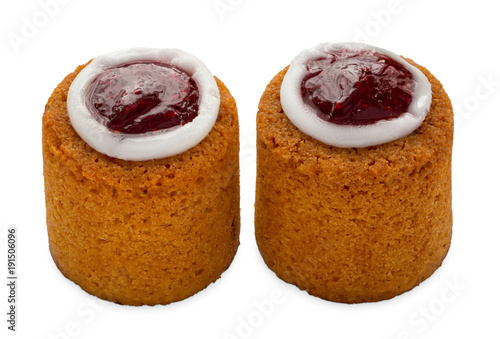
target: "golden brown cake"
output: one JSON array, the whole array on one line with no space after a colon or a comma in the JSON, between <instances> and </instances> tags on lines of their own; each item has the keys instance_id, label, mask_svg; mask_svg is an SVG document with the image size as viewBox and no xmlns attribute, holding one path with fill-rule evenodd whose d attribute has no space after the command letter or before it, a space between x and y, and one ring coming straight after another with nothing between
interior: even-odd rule
<instances>
[{"instance_id":1,"label":"golden brown cake","mask_svg":"<svg viewBox=\"0 0 500 339\"><path fill-rule=\"evenodd\" d=\"M127 305L150 305L171 303L191 296L219 278L233 260L239 243L240 212L239 201L239 138L237 109L234 99L223 83L216 79L220 95L220 107L217 119L211 131L201 142L183 153L161 159L141 161L122 160L105 155L93 149L75 132L68 117L66 100L71 83L84 66L80 66L59 84L48 101L43 118L43 154L48 235L51 255L60 271L84 290L103 299Z\"/></svg>"},{"instance_id":2,"label":"golden brown cake","mask_svg":"<svg viewBox=\"0 0 500 339\"><path fill-rule=\"evenodd\" d=\"M347 303L373 302L391 298L415 287L434 272L441 264L449 249L452 232L452 205L451 164L453 132L453 114L450 101L441 84L428 70L408 60L425 74L432 87L432 102L427 116L420 127L406 137L375 146L352 148L341 148L327 145L300 131L284 113L280 99L280 88L288 67L277 74L268 85L260 101L257 117L257 172L255 214L255 231L258 247L266 264L282 279L315 296L332 301Z\"/></svg>"}]
</instances>

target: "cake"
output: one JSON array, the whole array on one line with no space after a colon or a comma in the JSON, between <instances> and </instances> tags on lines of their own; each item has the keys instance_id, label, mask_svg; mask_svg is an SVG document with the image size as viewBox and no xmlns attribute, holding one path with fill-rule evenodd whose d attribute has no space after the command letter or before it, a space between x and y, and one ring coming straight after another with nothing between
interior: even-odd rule
<instances>
[{"instance_id":1,"label":"cake","mask_svg":"<svg viewBox=\"0 0 500 339\"><path fill-rule=\"evenodd\" d=\"M259 250L267 266L280 278L315 296L334 302L351 303L373 302L389 299L412 289L430 276L442 263L450 247L452 232L452 202L451 163L453 136L453 113L451 103L440 82L424 67L380 48L354 43L336 44L324 43L303 52L273 78L262 95L257 114L257 166L255 216L255 235ZM333 113L325 117L312 103L326 104L334 91L322 97L315 92L324 90L324 86L347 88L361 84L365 69L356 64L356 56L366 52L371 57L379 52L384 58L384 66L394 61L420 79L422 86L413 84L408 93L415 94L411 100L421 106L416 113L403 110L398 117L379 118L371 121L360 112L357 117L344 112L335 118L335 110L351 100L354 106L366 99L362 96L352 99L344 92L338 101L330 100ZM309 86L307 80L331 66L317 68L316 61L328 60L332 64L332 55L342 62L335 74L330 73L322 80ZM314 126L308 130L300 124L315 119L321 130L316 136ZM401 93L391 99L394 106L406 97ZM352 52L355 61L351 63L341 58ZM397 120L403 118L413 120L411 129L406 128L408 124ZM407 90L408 84L400 82L394 88ZM369 67L380 67L381 55ZM312 116L296 118L303 111ZM404 132L392 133L403 125ZM289 74L288 87L283 88ZM367 91L375 88L369 84ZM312 68L311 74L304 76Z\"/></svg>"},{"instance_id":2,"label":"cake","mask_svg":"<svg viewBox=\"0 0 500 339\"><path fill-rule=\"evenodd\" d=\"M185 52L173 49L130 49L99 57L69 74L55 89L47 103L43 117L42 135L47 227L50 253L61 273L89 293L103 299L126 305L147 305L166 304L184 299L195 294L219 278L232 262L239 244L240 211L239 202L239 129L236 102L223 82L213 76L199 60ZM199 115L158 131L146 131L131 128L137 121L144 122L143 118L133 120L133 124L123 128L130 128L130 134L107 127L74 102L82 99L79 92L88 93L87 85L93 81L92 70L102 73L114 65L119 68L133 64L144 64L149 67L156 62L166 72L172 72L189 80L187 84L196 100L191 99ZM148 79L136 93L143 93L139 106L159 99L147 91L159 84L144 75ZM209 123L190 131L187 127L204 119ZM205 80L197 81L199 67L204 72ZM164 132L171 133L166 143L162 138ZM110 88L98 92L112 96ZM84 71L88 81L81 86ZM185 84L173 82L171 88ZM122 111L131 108L130 102ZM99 93L92 100L100 100ZM160 81L172 81L167 77ZM164 118L158 113L159 120Z\"/></svg>"}]
</instances>

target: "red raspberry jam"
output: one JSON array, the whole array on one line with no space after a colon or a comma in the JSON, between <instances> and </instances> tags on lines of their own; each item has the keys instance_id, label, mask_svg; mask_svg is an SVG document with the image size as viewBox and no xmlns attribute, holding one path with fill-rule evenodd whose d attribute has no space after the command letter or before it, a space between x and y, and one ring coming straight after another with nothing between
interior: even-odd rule
<instances>
[{"instance_id":1,"label":"red raspberry jam","mask_svg":"<svg viewBox=\"0 0 500 339\"><path fill-rule=\"evenodd\" d=\"M197 85L193 78L175 66L151 61L138 61L107 69L100 74L91 84L87 90L85 98L86 106L97 120L113 131L131 134L137 134L161 130L186 124L194 119L198 114L198 106L199 94Z\"/></svg>"},{"instance_id":2,"label":"red raspberry jam","mask_svg":"<svg viewBox=\"0 0 500 339\"><path fill-rule=\"evenodd\" d=\"M314 108L319 117L329 122L341 125L368 125L384 119L390 119L395 118L408 111L415 88L415 84L411 72L401 64L381 53L367 50L353 51L345 49L331 51L329 56L309 61L306 66L308 72L301 85L301 94L307 104Z\"/></svg>"}]
</instances>

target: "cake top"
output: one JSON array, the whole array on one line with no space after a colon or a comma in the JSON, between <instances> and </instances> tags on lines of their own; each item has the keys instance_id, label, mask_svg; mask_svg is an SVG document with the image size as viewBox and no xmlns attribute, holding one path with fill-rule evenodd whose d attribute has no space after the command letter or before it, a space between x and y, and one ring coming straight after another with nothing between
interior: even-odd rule
<instances>
[{"instance_id":1,"label":"cake top","mask_svg":"<svg viewBox=\"0 0 500 339\"><path fill-rule=\"evenodd\" d=\"M196 145L208 135L217 118L220 102L220 95L214 78L206 66L193 55L177 49L132 48L118 51L97 57L80 72L73 82L68 92L67 107L71 123L80 137L96 150L109 156L126 160L138 161L162 158L181 153Z\"/></svg>"},{"instance_id":2,"label":"cake top","mask_svg":"<svg viewBox=\"0 0 500 339\"><path fill-rule=\"evenodd\" d=\"M281 87L281 103L285 113L294 125L303 132L326 144L343 148L372 146L395 140L408 135L420 126L429 111L432 95L430 83L422 72L394 53L377 47L356 43L323 43L302 52L292 60Z\"/></svg>"}]
</instances>

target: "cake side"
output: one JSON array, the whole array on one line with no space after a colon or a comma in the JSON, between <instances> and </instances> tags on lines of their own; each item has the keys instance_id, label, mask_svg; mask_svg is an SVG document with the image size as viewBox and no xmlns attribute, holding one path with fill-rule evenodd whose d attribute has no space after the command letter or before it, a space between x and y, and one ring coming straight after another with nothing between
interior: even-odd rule
<instances>
[{"instance_id":1,"label":"cake side","mask_svg":"<svg viewBox=\"0 0 500 339\"><path fill-rule=\"evenodd\" d=\"M54 91L46 106L43 121L42 135L48 232L50 250L56 264L64 275L88 292L101 298L129 305L164 304L183 299L195 293L217 279L230 264L237 250L240 224L239 189L239 166L238 162L239 140L237 109L234 99L223 83L216 78L222 100L217 121L208 136L197 145L178 155L160 159L144 161L127 161L109 157L92 149L75 132L69 121L66 106L67 91L83 65L64 79Z\"/></svg>"},{"instance_id":2,"label":"cake side","mask_svg":"<svg viewBox=\"0 0 500 339\"><path fill-rule=\"evenodd\" d=\"M351 303L387 299L411 289L433 273L441 264L450 246L452 222L451 199L451 156L453 136L453 114L450 101L439 82L428 70L408 60L425 74L431 83L433 95L430 111L422 125L408 136L380 145L361 148L339 148L324 144L298 130L283 113L280 101L280 87L287 68L278 73L267 87L261 99L257 116L257 174L255 212L256 240L265 262L280 278L325 299Z\"/></svg>"}]
</instances>

